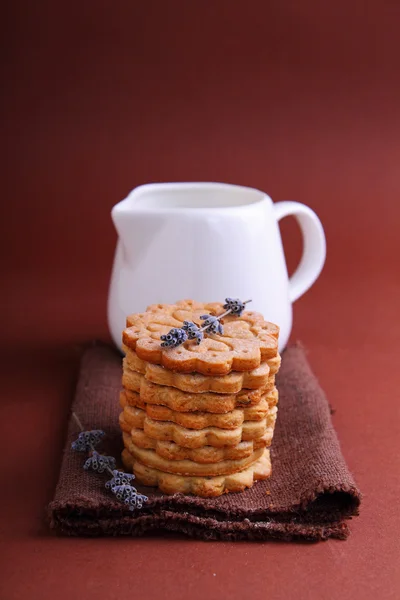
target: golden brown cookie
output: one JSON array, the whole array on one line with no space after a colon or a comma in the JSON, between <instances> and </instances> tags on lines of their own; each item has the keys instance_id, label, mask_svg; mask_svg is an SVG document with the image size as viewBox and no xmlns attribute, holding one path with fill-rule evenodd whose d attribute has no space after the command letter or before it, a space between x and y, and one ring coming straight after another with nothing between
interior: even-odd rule
<instances>
[{"instance_id":1,"label":"golden brown cookie","mask_svg":"<svg viewBox=\"0 0 400 600\"><path fill-rule=\"evenodd\" d=\"M129 390L123 389L120 393L119 399L119 403L122 409L123 408L128 405L145 410L146 408L146 403L142 400L140 396L137 392L133 392Z\"/></svg>"},{"instance_id":2,"label":"golden brown cookie","mask_svg":"<svg viewBox=\"0 0 400 600\"><path fill-rule=\"evenodd\" d=\"M253 464L260 458L264 451L263 448L258 449L249 456L241 459L231 460L226 460L214 463L199 463L189 460L168 460L159 456L153 449L144 449L137 446L130 439L128 442L128 450L132 456L142 464L155 469L168 473L189 476L197 476L208 477L232 474L242 470Z\"/></svg>"},{"instance_id":3,"label":"golden brown cookie","mask_svg":"<svg viewBox=\"0 0 400 600\"><path fill-rule=\"evenodd\" d=\"M152 449L161 457L168 460L190 460L198 463L205 464L214 463L226 460L236 460L245 458L249 456L259 448L269 447L271 443L273 435L273 427L267 429L266 433L261 437L251 441L240 442L237 446L228 446L217 448L210 446L205 446L201 448L193 449L182 447L173 442L156 440L147 436L142 429L132 429L130 434L124 432L123 437L124 445L128 448L131 441L140 448L148 449Z\"/></svg>"},{"instance_id":4,"label":"golden brown cookie","mask_svg":"<svg viewBox=\"0 0 400 600\"><path fill-rule=\"evenodd\" d=\"M200 327L204 324L200 317L205 314L218 315L224 312L222 303L203 304L192 301L182 301L172 305L150 305L146 312L127 316L127 327L123 333L123 344L135 351L139 358L148 362L164 366L168 370L184 373L196 372L206 375L225 375L233 371L248 371L258 368L262 362L275 357L278 352L278 343L279 327L266 321L260 313L246 311L240 316L227 315L223 320L223 335L207 334L199 345L192 339L175 348L162 348L160 340L160 336L169 332L171 328L181 328L184 321L192 321Z\"/></svg>"},{"instance_id":5,"label":"golden brown cookie","mask_svg":"<svg viewBox=\"0 0 400 600\"><path fill-rule=\"evenodd\" d=\"M129 434L133 428L138 428L143 429L144 422L144 418L142 419L139 418L140 413L136 413L137 419L134 419L135 415L133 415L127 412L121 412L119 416L119 424L122 431ZM145 415L144 411L141 412ZM128 415L128 419L126 418Z\"/></svg>"},{"instance_id":6,"label":"golden brown cookie","mask_svg":"<svg viewBox=\"0 0 400 600\"><path fill-rule=\"evenodd\" d=\"M275 395L277 398L277 392L275 387L271 387L269 382L267 386L258 390L242 390L237 394L218 394L210 392L206 392L199 394L186 392L170 387L158 385L148 381L143 375L131 371L125 380L129 379L129 389L125 390L126 399L127 403L135 406L143 407L143 403L165 406L173 410L184 412L202 411L222 414L233 410L236 408L243 408L258 404L263 396L267 394L267 399L270 407L274 401ZM142 401L142 406L137 405L136 393L140 394L140 398ZM274 381L272 377L271 385Z\"/></svg>"},{"instance_id":7,"label":"golden brown cookie","mask_svg":"<svg viewBox=\"0 0 400 600\"><path fill-rule=\"evenodd\" d=\"M276 356L270 359L268 359L267 363L270 369L270 375L275 375L278 371L280 367L281 363L281 358L279 354L276 355Z\"/></svg>"},{"instance_id":8,"label":"golden brown cookie","mask_svg":"<svg viewBox=\"0 0 400 600\"><path fill-rule=\"evenodd\" d=\"M136 477L137 482L149 486L157 486L163 493L170 494L178 493L193 494L202 497L216 497L228 492L238 492L250 487L253 485L254 481L266 479L271 475L271 465L269 451L266 449L260 459L251 466L240 472L230 475L211 477L206 477L184 476L165 473L156 469L143 465L132 457L126 448L122 454L122 460L126 470L134 473Z\"/></svg>"},{"instance_id":9,"label":"golden brown cookie","mask_svg":"<svg viewBox=\"0 0 400 600\"><path fill-rule=\"evenodd\" d=\"M224 429L233 429L241 425L244 421L248 421L252 420L256 421L265 418L270 408L274 405L276 405L277 393L272 395L271 406L269 405L267 393L263 396L258 404L240 409L235 409L227 413L219 414L204 412L185 412L175 411L167 407L153 404L146 404L138 393L123 390L120 394L120 404L122 408L129 406L144 410L147 416L152 419L162 421L170 421L191 429L203 429L206 427L216 427Z\"/></svg>"},{"instance_id":10,"label":"golden brown cookie","mask_svg":"<svg viewBox=\"0 0 400 600\"><path fill-rule=\"evenodd\" d=\"M195 393L212 392L222 394L236 394L244 388L254 390L270 386L273 380L271 376L277 372L280 362L280 355L261 364L258 368L248 372L232 372L227 375L218 377L207 376L196 373L188 374L172 372L160 366L149 363L140 359L134 351L124 347L126 355L123 361L123 387L137 391L137 377L134 373L140 373L149 381L159 385L174 387L186 392ZM272 369L268 363L272 363Z\"/></svg>"},{"instance_id":11,"label":"golden brown cookie","mask_svg":"<svg viewBox=\"0 0 400 600\"><path fill-rule=\"evenodd\" d=\"M229 446L234 446L238 444L242 441L248 441L256 439L264 435L270 427L274 427L277 411L277 407L271 408L267 416L263 419L259 421L246 421L240 426L234 429L222 429L215 427L209 427L199 430L195 430L183 427L175 423L158 421L148 418L143 410L132 407L126 406L120 416L119 420L122 431L129 433L134 429L143 429L147 436L157 440L166 441L172 441L181 446L188 448L199 448L208 445L216 447Z\"/></svg>"},{"instance_id":12,"label":"golden brown cookie","mask_svg":"<svg viewBox=\"0 0 400 600\"><path fill-rule=\"evenodd\" d=\"M211 393L197 394L191 394L182 392L176 389L150 384L153 387L148 389L146 385L141 387L143 394L127 389L121 390L121 407L127 404L144 409L146 405L154 405L165 406L178 412L205 412L217 414L224 414L232 411L237 408L242 409L258 406L261 400L265 400L270 408L278 403L278 392L275 386L269 389L260 390L260 393L253 396L253 393L236 395L220 395ZM147 389L151 390L148 395Z\"/></svg>"}]
</instances>

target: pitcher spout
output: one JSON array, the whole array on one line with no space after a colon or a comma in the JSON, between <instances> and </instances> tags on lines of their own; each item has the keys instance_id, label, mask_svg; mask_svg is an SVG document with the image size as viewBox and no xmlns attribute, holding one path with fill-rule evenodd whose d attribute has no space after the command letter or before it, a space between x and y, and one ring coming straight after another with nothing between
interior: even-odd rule
<instances>
[{"instance_id":1,"label":"pitcher spout","mask_svg":"<svg viewBox=\"0 0 400 600\"><path fill-rule=\"evenodd\" d=\"M149 188L154 186L146 185L135 189L123 200L114 206L111 212L113 222L119 237L120 245L123 252L124 262L128 262L130 266L135 266L139 258L150 251L150 247L165 225L167 217L156 210L149 209L147 200Z\"/></svg>"},{"instance_id":2,"label":"pitcher spout","mask_svg":"<svg viewBox=\"0 0 400 600\"><path fill-rule=\"evenodd\" d=\"M146 237L148 244L149 238L149 234L148 227L144 227L141 223L141 217L140 212L135 211L133 207L128 205L127 200L126 199L114 206L111 212L112 219L118 235L121 247L122 247L124 260L132 265L142 251L146 243Z\"/></svg>"}]
</instances>

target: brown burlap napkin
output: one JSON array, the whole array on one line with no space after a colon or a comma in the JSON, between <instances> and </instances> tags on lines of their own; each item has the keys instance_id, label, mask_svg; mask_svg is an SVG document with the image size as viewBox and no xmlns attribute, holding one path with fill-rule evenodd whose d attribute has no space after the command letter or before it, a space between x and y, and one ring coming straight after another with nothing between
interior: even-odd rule
<instances>
[{"instance_id":1,"label":"brown burlap napkin","mask_svg":"<svg viewBox=\"0 0 400 600\"><path fill-rule=\"evenodd\" d=\"M136 487L150 499L141 509L132 513L103 487L108 476L82 470L85 455L71 451L71 443L77 436L79 431L74 421L70 421L58 485L49 509L51 527L66 535L126 535L137 536L153 530L169 530L205 539L251 540L278 539L322 540L331 537L345 539L349 532L344 520L358 513L360 494L344 460L331 420L329 407L326 398L309 366L303 349L297 345L285 350L277 383L279 391L279 413L271 452L273 472L269 480L257 483L246 492L227 494L219 498L207 499L179 494L168 496L145 487ZM86 429L104 429L108 438L98 450L119 458L122 446L118 422L119 408L118 399L121 383L121 357L113 349L98 346L87 350L82 359L80 375L73 407Z\"/></svg>"}]
</instances>

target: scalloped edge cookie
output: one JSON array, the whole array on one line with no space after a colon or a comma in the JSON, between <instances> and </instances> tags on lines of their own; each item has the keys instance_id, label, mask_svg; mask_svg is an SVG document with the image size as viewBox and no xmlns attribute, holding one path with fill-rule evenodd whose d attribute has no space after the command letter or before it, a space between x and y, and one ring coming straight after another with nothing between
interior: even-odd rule
<instances>
[{"instance_id":1,"label":"scalloped edge cookie","mask_svg":"<svg viewBox=\"0 0 400 600\"><path fill-rule=\"evenodd\" d=\"M187 459L181 460L168 460L160 456L153 449L144 449L137 446L133 443L132 439L129 439L127 449L131 455L142 464L147 466L164 472L187 476L194 476L209 477L232 474L243 470L256 462L263 454L265 448L260 448L256 450L250 455L241 459L225 460L213 463L198 463Z\"/></svg>"},{"instance_id":2,"label":"scalloped edge cookie","mask_svg":"<svg viewBox=\"0 0 400 600\"><path fill-rule=\"evenodd\" d=\"M163 493L170 494L178 493L191 494L202 497L217 497L225 493L232 492L240 492L251 487L256 480L264 480L270 477L272 471L269 450L266 449L260 459L251 466L236 474L214 477L194 477L169 474L146 466L133 458L126 448L122 453L122 461L126 470L134 473L137 482L145 486L158 487Z\"/></svg>"},{"instance_id":3,"label":"scalloped edge cookie","mask_svg":"<svg viewBox=\"0 0 400 600\"><path fill-rule=\"evenodd\" d=\"M120 405L123 409L128 406L141 409L145 411L147 417L160 421L169 421L190 429L203 429L207 427L217 427L223 429L234 429L239 426L245 421L259 421L265 418L272 407L277 404L277 399L278 393L273 395L271 405L269 403L266 393L257 404L246 408L237 408L227 413L219 414L200 411L188 412L175 411L165 406L145 403L141 396L137 393L123 390L120 394Z\"/></svg>"},{"instance_id":4,"label":"scalloped edge cookie","mask_svg":"<svg viewBox=\"0 0 400 600\"><path fill-rule=\"evenodd\" d=\"M266 418L259 421L246 421L240 426L234 429L222 429L214 427L209 427L198 430L189 429L171 422L156 421L147 417L143 410L127 406L119 417L120 426L122 431L129 433L134 429L143 429L146 434L151 438L163 441L172 441L186 448L198 448L209 445L215 447L230 446L234 446L238 444L242 441L249 441L259 438L265 434L268 428L274 427L277 413L277 406L271 408Z\"/></svg>"},{"instance_id":5,"label":"scalloped edge cookie","mask_svg":"<svg viewBox=\"0 0 400 600\"><path fill-rule=\"evenodd\" d=\"M137 372L145 376L148 381L160 385L177 388L185 392L195 393L212 392L222 394L236 394L244 388L254 390L266 387L270 382L271 378L279 369L281 359L279 354L274 358L262 363L259 367L248 372L232 372L227 375L218 377L207 376L195 373L187 374L170 371L161 366L149 363L140 359L135 352L124 346L123 349L126 353L123 363L123 387L130 387L131 372Z\"/></svg>"},{"instance_id":6,"label":"scalloped edge cookie","mask_svg":"<svg viewBox=\"0 0 400 600\"><path fill-rule=\"evenodd\" d=\"M275 357L278 352L279 327L266 321L260 313L249 311L243 312L241 316L228 315L223 319L224 335L206 334L199 345L191 339L177 347L163 348L160 341L160 336L169 332L171 328L180 328L185 320L190 321L202 326L201 315L208 314L218 315L224 312L223 303L199 303L186 299L175 304L152 305L143 313L132 314L127 317L127 326L123 333L123 344L136 352L140 359L163 366L170 370L185 373L197 372L206 375L225 375L233 371L249 371L256 368L264 361Z\"/></svg>"},{"instance_id":7,"label":"scalloped edge cookie","mask_svg":"<svg viewBox=\"0 0 400 600\"><path fill-rule=\"evenodd\" d=\"M140 448L148 449L152 449L161 457L167 460L190 460L202 464L216 463L225 460L236 460L245 458L251 455L256 449L270 447L273 438L274 428L270 427L263 436L254 440L242 442L235 446L225 446L220 448L216 448L212 446L205 446L201 448L193 449L184 448L173 442L155 440L146 435L142 429L132 429L130 433L123 433L124 447L129 448L130 441Z\"/></svg>"},{"instance_id":8,"label":"scalloped edge cookie","mask_svg":"<svg viewBox=\"0 0 400 600\"><path fill-rule=\"evenodd\" d=\"M156 384L149 381L139 373L130 370L125 374L124 382L129 384L129 388L125 388L127 403L138 406L136 394L140 394L141 403L165 406L179 412L195 412L199 411L220 414L230 412L236 408L245 408L256 405L267 395L268 404L272 405L277 392L274 383L274 376L270 377L267 386L258 390L242 390L237 394L218 394L211 392L196 393L184 392L176 388Z\"/></svg>"}]
</instances>

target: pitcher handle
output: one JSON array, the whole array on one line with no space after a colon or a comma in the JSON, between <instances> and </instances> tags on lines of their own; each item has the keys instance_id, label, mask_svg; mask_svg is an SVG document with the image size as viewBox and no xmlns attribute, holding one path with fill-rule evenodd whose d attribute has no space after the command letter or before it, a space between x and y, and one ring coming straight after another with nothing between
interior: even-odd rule
<instances>
[{"instance_id":1,"label":"pitcher handle","mask_svg":"<svg viewBox=\"0 0 400 600\"><path fill-rule=\"evenodd\" d=\"M303 253L299 265L289 281L289 297L291 302L295 301L309 289L318 277L324 264L326 255L326 242L323 227L318 217L312 209L300 203L292 201L283 201L273 204L275 216L278 222L283 218L287 216L294 216L298 222L301 229L303 241Z\"/></svg>"}]
</instances>

